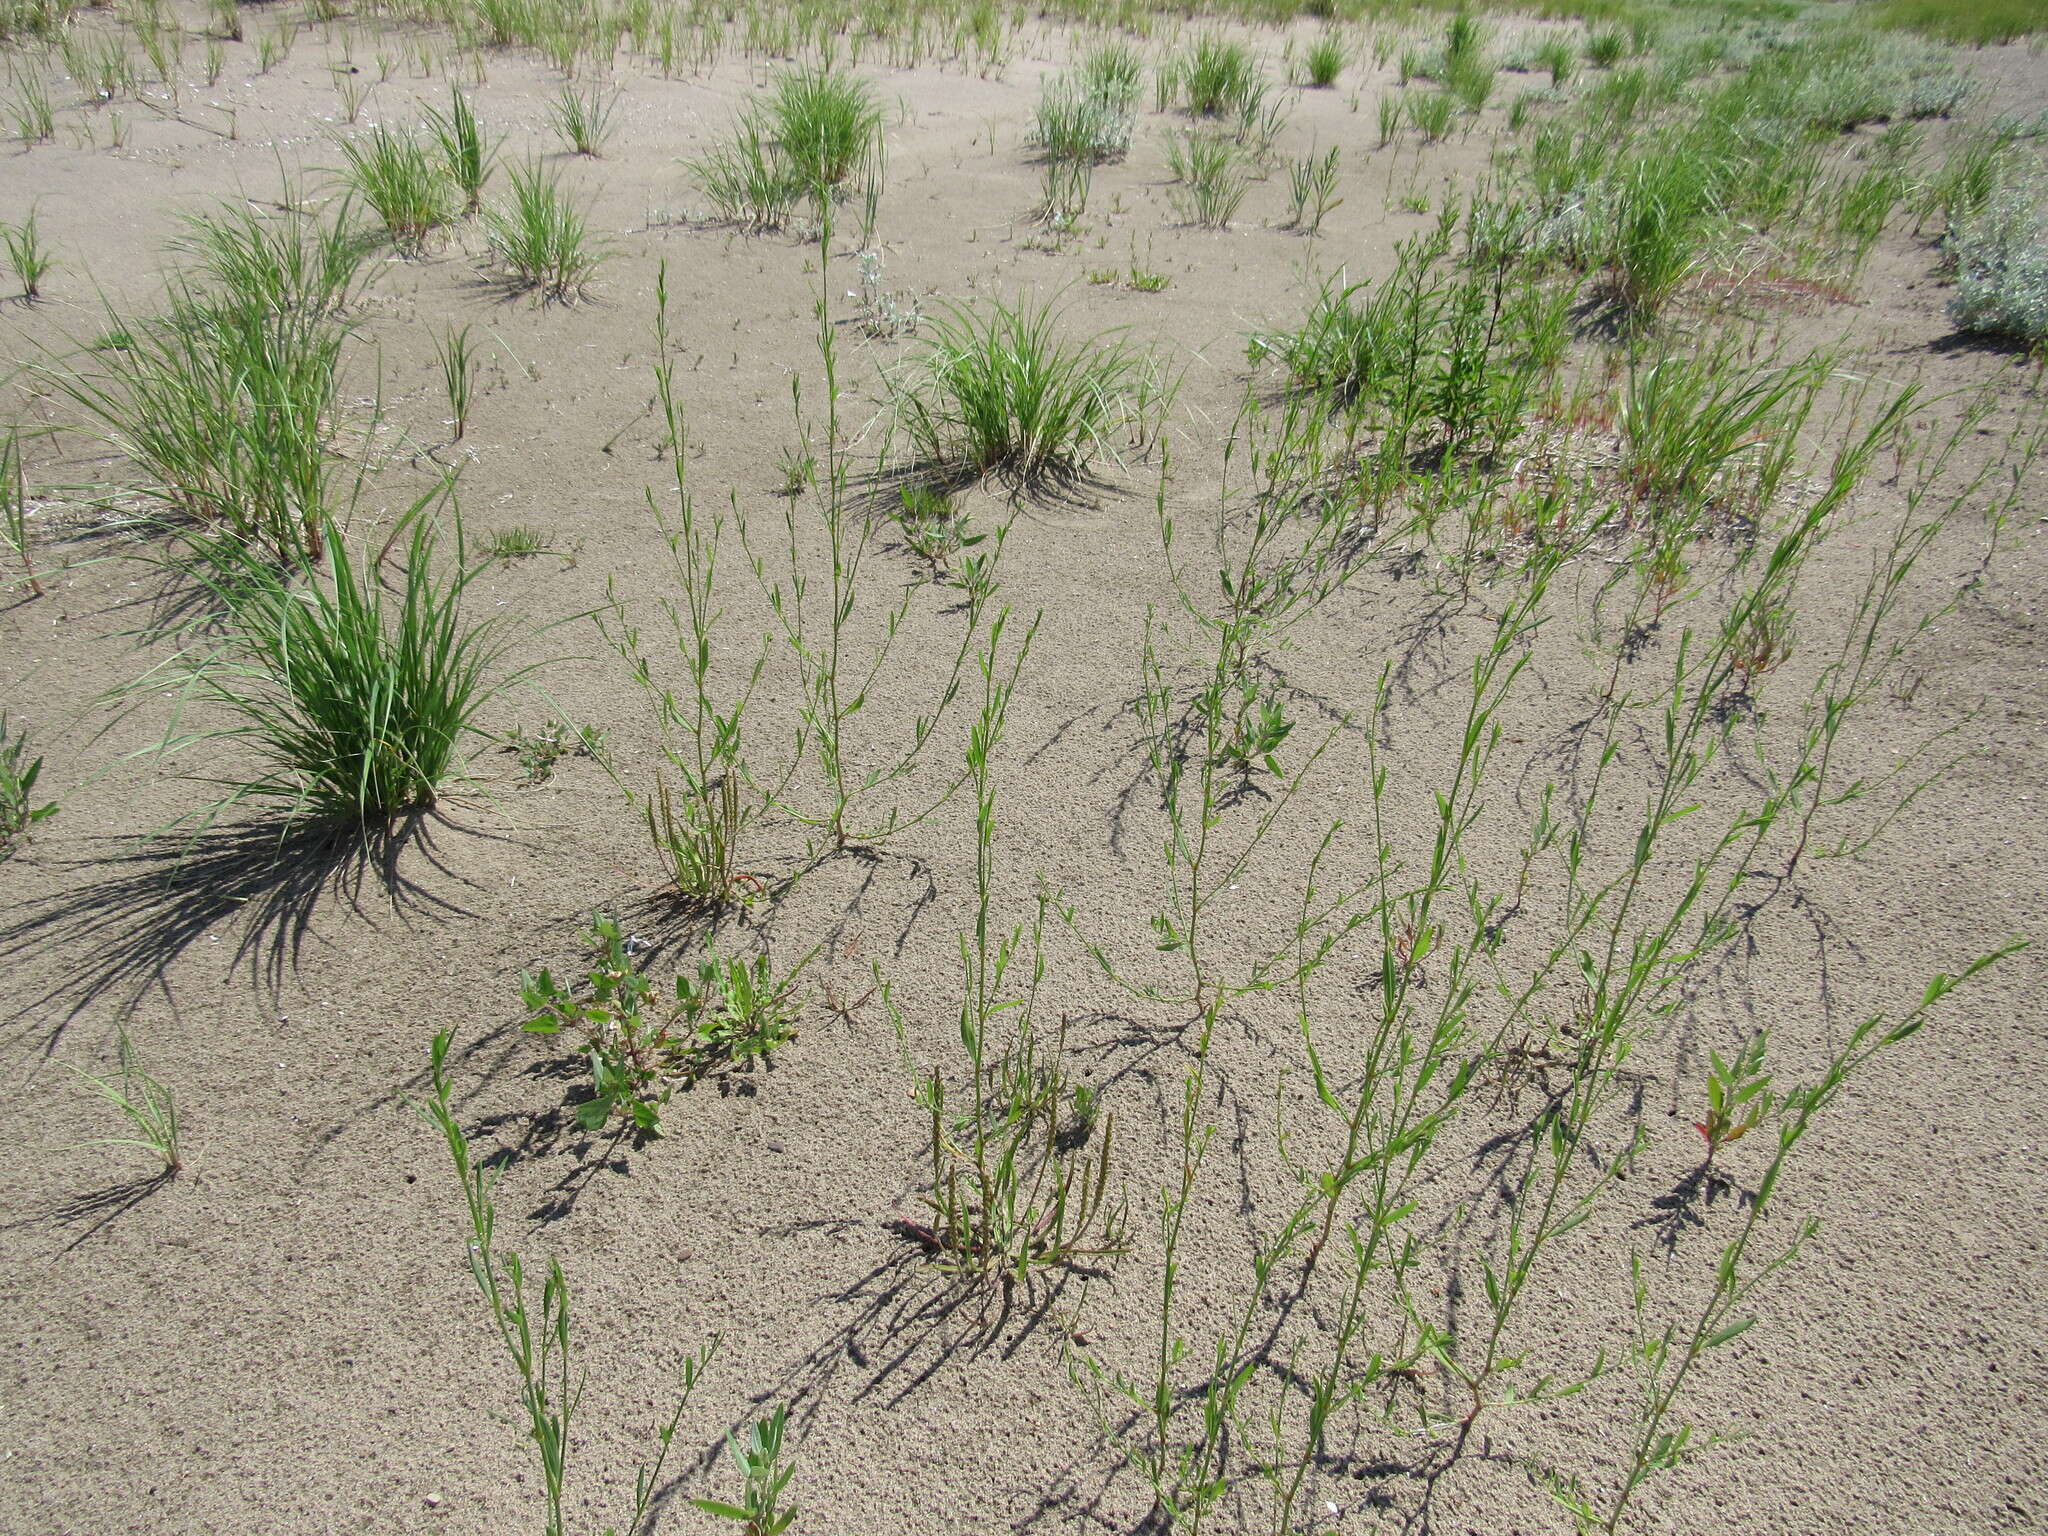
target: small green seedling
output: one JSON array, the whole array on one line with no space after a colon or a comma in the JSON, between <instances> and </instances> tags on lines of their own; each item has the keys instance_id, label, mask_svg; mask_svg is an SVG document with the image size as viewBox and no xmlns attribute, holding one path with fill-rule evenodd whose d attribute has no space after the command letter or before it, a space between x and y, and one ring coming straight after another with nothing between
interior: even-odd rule
<instances>
[{"instance_id":1,"label":"small green seedling","mask_svg":"<svg viewBox=\"0 0 2048 1536\"><path fill-rule=\"evenodd\" d=\"M528 785L545 784L553 775L556 763L566 758L597 758L602 754L604 731L599 727L572 727L561 721L550 721L530 736L516 725L505 740L505 749L516 754L519 767Z\"/></svg>"},{"instance_id":2,"label":"small green seedling","mask_svg":"<svg viewBox=\"0 0 2048 1536\"><path fill-rule=\"evenodd\" d=\"M179 1117L171 1094L142 1065L125 1027L118 1032L118 1073L104 1078L77 1067L71 1068L82 1081L120 1112L135 1133L131 1136L98 1138L81 1145L136 1147L150 1152L162 1165L162 1177L172 1176L183 1168Z\"/></svg>"},{"instance_id":3,"label":"small green seedling","mask_svg":"<svg viewBox=\"0 0 2048 1536\"><path fill-rule=\"evenodd\" d=\"M797 1514L795 1507L783 1507L780 1500L795 1468L782 1464L787 1408L780 1404L770 1416L754 1424L745 1445L728 1432L729 1451L746 1481L740 1506L709 1498L692 1500L701 1511L740 1524L747 1536L775 1536L788 1529Z\"/></svg>"},{"instance_id":4,"label":"small green seedling","mask_svg":"<svg viewBox=\"0 0 2048 1536\"><path fill-rule=\"evenodd\" d=\"M1778 1099L1770 1090L1772 1076L1766 1071L1767 1031L1761 1030L1729 1061L1710 1051L1707 1118L1694 1124L1708 1144L1707 1166L1711 1166L1719 1152L1768 1120L1778 1106Z\"/></svg>"},{"instance_id":5,"label":"small green seedling","mask_svg":"<svg viewBox=\"0 0 2048 1536\"><path fill-rule=\"evenodd\" d=\"M13 845L32 825L55 814L59 807L55 802L34 806L34 792L43 763L41 756L27 759L27 734L20 733L9 739L4 715L0 715L0 859L4 859Z\"/></svg>"}]
</instances>

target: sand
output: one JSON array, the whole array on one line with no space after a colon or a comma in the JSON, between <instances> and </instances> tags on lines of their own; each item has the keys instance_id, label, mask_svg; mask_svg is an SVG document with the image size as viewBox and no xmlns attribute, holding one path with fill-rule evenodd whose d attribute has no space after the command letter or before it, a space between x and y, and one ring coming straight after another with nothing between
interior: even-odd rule
<instances>
[{"instance_id":1,"label":"sand","mask_svg":"<svg viewBox=\"0 0 2048 1536\"><path fill-rule=\"evenodd\" d=\"M0 1531L494 1534L542 1523L514 1382L465 1267L459 1188L417 1111L436 1031L453 1030L455 1098L480 1153L500 1169L501 1243L560 1261L586 1376L576 1421L571 1526L592 1532L623 1520L684 1361L721 1341L662 1479L655 1529L711 1529L687 1501L733 1496L726 1430L785 1403L791 1415L797 1530L813 1534L1138 1529L1151 1505L1118 1443L1129 1411L1087 1388L1088 1364L1141 1373L1157 1342L1158 1191L1179 1169L1173 1130L1193 1057L1187 1011L1111 988L1064 924L1049 933L1040 1011L1115 1118L1115 1174L1133 1212L1132 1251L1092 1272L1048 1275L1009 1309L961 1287L894 1225L923 1219L928 1126L911 1097L912 1064L961 1072L957 933L972 918L972 807L961 800L875 848L804 864L804 828L772 817L748 856L775 894L725 917L714 940L729 952L813 950L799 1037L769 1067L680 1095L648 1144L577 1127L578 1064L559 1043L522 1033L519 976L575 969L593 909L645 940L662 983L706 941L703 924L661 900L659 867L619 784L643 787L658 760L646 703L587 618L619 603L651 648L672 586L646 492L672 496L651 410L653 286L664 262L699 508L743 510L772 557L793 379L815 410L815 247L690 217L701 201L679 163L723 130L762 72L731 59L687 79L621 60L619 128L601 158L552 160L608 241L587 302L539 309L484 288L473 229L417 260L377 258L345 393L382 416L359 520L366 531L459 462L471 532L516 524L545 529L555 552L495 567L470 592L536 625L520 660L551 660L491 729L602 726L616 776L569 757L545 784L487 746L467 780L379 857L328 859L234 820L191 845L150 836L204 800L191 777L234 761L152 756L170 705L154 692L112 709L103 698L169 655L139 643L150 573L102 513L79 509L126 467L81 436L35 449L47 595L0 606L0 694L63 809L0 865L1 1046L17 1112L0 1162ZM1876 1063L1802 1148L1768 1225L1821 1221L1804 1254L1757 1299L1759 1323L1700 1367L1684 1413L1726 1440L1656 1481L1633 1529L1951 1536L2038 1529L2043 1519L2041 958L2015 955ZM2011 935L2040 931L2044 585L2037 470L1995 552L1966 512L1935 543L1911 579L1917 614L1900 677L1855 723L1855 772L1879 772L1938 737L1912 810L1860 855L1757 878L1738 938L1688 977L1602 1144L1649 1140L1630 1171L1535 1281L1516 1327L1534 1359L1580 1373L1627 1345L1629 1253L1643 1254L1660 1297L1695 1296L1765 1160L1757 1141L1726 1153L1733 1190L1674 1225L1671 1202L1701 1151L1696 1118L1709 1054L1768 1026L1785 1082L1813 1071L1856 1023ZM1078 242L1044 244L1024 140L1039 80L1066 56L1057 29L1029 33L1000 74L930 64L868 71L894 109L878 241L886 287L937 306L992 295L1058 297L1074 334L1120 326L1182 372L1164 489L1184 539L1213 520L1247 331L1299 315L1316 277L1379 275L1431 215L1401 209L1484 167L1485 133L1420 156L1374 150L1373 103L1393 71L1356 65L1335 92L1296 91L1283 150L1343 146L1343 192L1319 239L1282 228L1285 176L1258 183L1226 232L1172 221L1157 127L1099 173ZM1193 643L1159 544L1157 453L1135 448L1080 495L1017 506L1000 600L1041 619L1000 756L997 902L1003 922L1025 922L1041 882L1066 893L1077 932L1169 988L1148 916L1159 908L1159 802L1133 708L1147 611ZM102 327L101 296L118 309L149 304L186 211L280 195L280 167L316 196L330 192L338 48L307 31L287 61L256 76L253 44L229 45L220 82L187 91L183 119L130 110L124 148L58 142L8 156L0 218L35 211L60 260L46 299L0 316L15 359ZM1383 664L1396 667L1378 730L1404 858L1426 853L1430 785L1443 782L1465 707L1467 670L1511 592L1381 561L1290 634L1297 765L1326 726L1351 717L1216 913L1224 970L1283 936L1302 873L1333 820L1332 885L1363 879L1371 863L1365 726ZM1310 1482L1299 1530L1559 1533L1571 1529L1541 1473L1607 1484L1630 1443L1625 1368L1565 1402L1496 1407L1448 1464L1442 1434L1348 1428ZM1275 1142L1279 1113L1297 1158L1329 1157L1289 998L1237 998L1211 1046L1201 1118L1216 1128L1181 1251L1190 1371L1234 1322L1251 1255L1296 1186ZM1988 455L2041 409L2038 375L2021 357L1956 343L1929 244L1900 229L1877 252L1853 301L1779 308L1764 323L1797 346L1841 340L1848 366L1936 393L1997 384L1999 404L1961 454ZM1587 615L1611 570L1591 555L1565 569L1487 787L1474 860L1510 876L1542 785L1570 766L1609 662L1588 648ZM1497 1182L1540 1089L1486 1090L1430 1171L1435 1246L1416 1294L1454 1322L1475 1284L1472 1257L1503 1220ZM908 601L860 751L878 763L930 704L965 623L956 598L899 549L871 563L859 632L871 643L881 614ZM1882 473L1803 584L1777 743L1847 621L1898 489ZM159 1182L72 1067L108 1070L118 1024L177 1096L189 1165ZM556 75L495 55L474 99L517 149L542 148ZM880 446L881 378L915 342L838 330L856 461ZM461 443L449 443L430 338L446 322L487 338L485 386ZM1347 1048L1378 984L1378 941L1357 935L1316 982L1325 1037ZM928 805L958 772L964 705L884 804ZM404 61L368 94L362 120L406 121L447 84ZM752 722L764 755L788 750L796 701L789 666L771 665ZM1990 49L1971 64L2017 109L2041 106L2039 58ZM1731 749L1702 785L1703 821L1746 803L1758 768ZM725 640L736 666L757 644L759 595L735 558ZM1253 1450L1210 1529L1268 1529ZM844 318L859 276L845 239L832 256L833 303ZM1309 1286L1301 1337L1329 1325L1336 1278ZM1087 276L1132 263L1168 275L1157 294ZM998 488L965 499L984 528L1010 514ZM63 412L18 379L16 416ZM357 25L355 65L397 45ZM1661 633L1633 669L1668 667L1674 640Z\"/></svg>"}]
</instances>

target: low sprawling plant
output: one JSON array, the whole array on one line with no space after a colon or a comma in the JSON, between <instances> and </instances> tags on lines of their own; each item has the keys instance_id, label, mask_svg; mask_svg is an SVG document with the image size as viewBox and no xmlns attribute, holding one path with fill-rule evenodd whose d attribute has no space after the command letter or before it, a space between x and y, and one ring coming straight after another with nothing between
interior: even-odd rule
<instances>
[{"instance_id":1,"label":"low sprawling plant","mask_svg":"<svg viewBox=\"0 0 2048 1536\"><path fill-rule=\"evenodd\" d=\"M728 1451L744 1482L739 1504L702 1497L690 1501L700 1511L743 1526L743 1536L779 1536L791 1526L799 1511L782 1500L795 1468L784 1461L787 1419L787 1407L779 1404L772 1413L753 1425L744 1443L732 1431L727 1434Z\"/></svg>"},{"instance_id":2,"label":"low sprawling plant","mask_svg":"<svg viewBox=\"0 0 2048 1536\"><path fill-rule=\"evenodd\" d=\"M907 438L919 463L937 472L956 471L974 476L998 474L1024 484L1076 474L1100 453L1114 454L1109 435L1137 415L1147 360L1112 333L1082 341L1060 340L1052 307L991 301L976 309L956 307L931 319L929 345L895 391L894 429Z\"/></svg>"},{"instance_id":3,"label":"low sprawling plant","mask_svg":"<svg viewBox=\"0 0 2048 1536\"><path fill-rule=\"evenodd\" d=\"M615 919L600 912L594 916L586 937L598 953L580 993L564 987L547 968L521 981L529 1032L545 1035L568 1033L582 1042L591 1068L593 1097L576 1108L579 1121L589 1130L600 1130L617 1117L645 1136L660 1136L662 1112L676 1090L766 1057L795 1037L801 1005L795 990L809 957L786 973L777 973L765 952L750 961L710 954L693 975L676 976L672 1000L654 999L654 986L632 963L627 940Z\"/></svg>"}]
</instances>

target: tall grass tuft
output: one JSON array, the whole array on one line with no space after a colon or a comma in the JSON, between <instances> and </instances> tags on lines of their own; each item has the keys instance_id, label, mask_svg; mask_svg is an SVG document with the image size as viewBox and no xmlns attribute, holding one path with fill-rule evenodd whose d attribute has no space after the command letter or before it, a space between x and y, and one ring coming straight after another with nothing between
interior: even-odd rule
<instances>
[{"instance_id":1,"label":"tall grass tuft","mask_svg":"<svg viewBox=\"0 0 2048 1536\"><path fill-rule=\"evenodd\" d=\"M396 575L387 579L381 559L364 559L329 527L331 569L324 577L301 562L281 563L237 538L203 540L185 567L223 613L222 633L203 653L181 657L134 685L136 690L171 687L227 716L231 724L184 735L175 721L160 750L227 741L243 746L259 766L246 777L221 781L227 792L209 814L246 801L277 810L290 820L363 828L430 805L459 767L459 753L482 708L531 668L505 674L500 665L517 636L503 615L472 622L463 613L464 593L490 560L468 561L457 519L453 565L443 569L434 515L445 493L436 491L409 510L392 536L406 543Z\"/></svg>"},{"instance_id":2,"label":"tall grass tuft","mask_svg":"<svg viewBox=\"0 0 2048 1536\"><path fill-rule=\"evenodd\" d=\"M619 94L594 82L581 92L572 84L564 84L548 106L549 121L562 140L577 155L597 157L614 128Z\"/></svg>"},{"instance_id":3,"label":"tall grass tuft","mask_svg":"<svg viewBox=\"0 0 2048 1536\"><path fill-rule=\"evenodd\" d=\"M110 443L128 456L150 479L149 491L176 514L278 556L320 556L332 474L340 355L347 331L328 318L298 310L269 310L252 299L188 291L166 318L122 322L110 314L109 326L126 344L92 352L90 362L78 368L37 367L38 375L83 410Z\"/></svg>"},{"instance_id":4,"label":"tall grass tuft","mask_svg":"<svg viewBox=\"0 0 2048 1536\"><path fill-rule=\"evenodd\" d=\"M446 115L431 107L425 109L430 131L440 151L450 180L463 196L463 212L471 217L481 210L483 193L496 161L497 143L486 135L468 99L459 88L454 88Z\"/></svg>"},{"instance_id":5,"label":"tall grass tuft","mask_svg":"<svg viewBox=\"0 0 2048 1536\"><path fill-rule=\"evenodd\" d=\"M809 66L790 71L777 78L767 107L779 154L801 188L815 200L823 200L858 174L875 170L881 151L882 115L871 86L866 81L824 66Z\"/></svg>"},{"instance_id":6,"label":"tall grass tuft","mask_svg":"<svg viewBox=\"0 0 2048 1536\"><path fill-rule=\"evenodd\" d=\"M1212 228L1226 228L1248 193L1252 169L1247 154L1232 138L1220 133L1196 129L1173 135L1167 139L1168 168L1176 183L1169 196L1176 214L1186 223Z\"/></svg>"},{"instance_id":7,"label":"tall grass tuft","mask_svg":"<svg viewBox=\"0 0 2048 1536\"><path fill-rule=\"evenodd\" d=\"M180 1119L172 1094L144 1067L125 1026L118 1031L118 1072L104 1077L73 1066L77 1078L121 1114L133 1135L95 1139L84 1145L133 1147L148 1152L161 1166L161 1177L176 1175L184 1166Z\"/></svg>"},{"instance_id":8,"label":"tall grass tuft","mask_svg":"<svg viewBox=\"0 0 2048 1536\"><path fill-rule=\"evenodd\" d=\"M508 203L485 209L484 222L491 259L514 290L533 292L543 302L571 302L582 295L604 253L589 236L585 214L575 207L556 182L536 164L510 170L511 197Z\"/></svg>"},{"instance_id":9,"label":"tall grass tuft","mask_svg":"<svg viewBox=\"0 0 2048 1536\"><path fill-rule=\"evenodd\" d=\"M376 124L364 137L342 141L340 147L347 163L343 175L344 181L381 220L389 237L402 254L419 255L429 234L455 214L455 189L445 166L438 162L419 135Z\"/></svg>"},{"instance_id":10,"label":"tall grass tuft","mask_svg":"<svg viewBox=\"0 0 2048 1536\"><path fill-rule=\"evenodd\" d=\"M1258 66L1244 44L1212 34L1197 38L1188 49L1169 60L1159 71L1157 96L1162 110L1178 102L1191 116L1216 117L1236 114L1258 88Z\"/></svg>"},{"instance_id":11,"label":"tall grass tuft","mask_svg":"<svg viewBox=\"0 0 2048 1536\"><path fill-rule=\"evenodd\" d=\"M979 311L958 308L932 321L933 339L906 386L896 391L895 427L909 439L921 465L934 470L1003 475L1024 484L1076 474L1100 452L1111 452L1106 435L1133 415L1145 366L1142 357L1111 335L1080 342L1058 340L1052 308L992 302Z\"/></svg>"},{"instance_id":12,"label":"tall grass tuft","mask_svg":"<svg viewBox=\"0 0 2048 1536\"><path fill-rule=\"evenodd\" d=\"M779 76L767 98L754 101L739 116L732 138L720 141L690 165L691 172L721 217L757 229L779 228L786 223L797 202L807 198L817 207L838 196L846 183L859 174L876 186L882 154L880 108L867 82L826 66L798 68Z\"/></svg>"},{"instance_id":13,"label":"tall grass tuft","mask_svg":"<svg viewBox=\"0 0 2048 1536\"><path fill-rule=\"evenodd\" d=\"M1349 62L1348 52L1342 39L1336 33L1324 33L1308 46L1303 55L1303 70L1306 82L1311 88L1326 89L1333 87Z\"/></svg>"},{"instance_id":14,"label":"tall grass tuft","mask_svg":"<svg viewBox=\"0 0 2048 1536\"><path fill-rule=\"evenodd\" d=\"M260 311L316 318L333 315L347 308L359 292L363 262L374 242L356 222L346 201L329 221L296 211L268 217L244 202L230 202L209 214L185 214L183 231L172 243L172 249L190 260L192 275L215 285L236 304Z\"/></svg>"},{"instance_id":15,"label":"tall grass tuft","mask_svg":"<svg viewBox=\"0 0 2048 1536\"><path fill-rule=\"evenodd\" d=\"M1698 158L1681 150L1643 155L1625 169L1614 203L1607 255L1614 300L1633 322L1652 322L1705 261L1710 233L1710 192Z\"/></svg>"},{"instance_id":16,"label":"tall grass tuft","mask_svg":"<svg viewBox=\"0 0 2048 1536\"><path fill-rule=\"evenodd\" d=\"M4 248L8 262L21 286L21 298L30 304L40 299L43 280L57 263L40 237L37 214L31 210L19 224L0 224L0 248Z\"/></svg>"}]
</instances>

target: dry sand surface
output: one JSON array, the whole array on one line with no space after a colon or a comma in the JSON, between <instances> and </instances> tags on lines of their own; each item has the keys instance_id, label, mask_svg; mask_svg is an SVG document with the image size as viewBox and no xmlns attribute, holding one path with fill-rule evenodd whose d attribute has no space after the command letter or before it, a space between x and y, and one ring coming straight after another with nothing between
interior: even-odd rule
<instances>
[{"instance_id":1,"label":"dry sand surface","mask_svg":"<svg viewBox=\"0 0 2048 1536\"><path fill-rule=\"evenodd\" d=\"M194 840L151 838L233 770L233 744L166 758L145 753L171 723L162 690L109 706L174 646L136 638L162 595L119 516L134 478L86 436L33 440L44 595L0 601L0 695L45 759L42 789L62 800L0 868L5 1065L15 1110L0 1176L0 1531L34 1533L493 1533L541 1525L515 1377L478 1303L447 1149L418 1113L430 1040L454 1031L453 1084L478 1153L499 1168L500 1242L569 1276L579 1371L568 1525L615 1526L679 1386L682 1360L716 1334L662 1479L653 1529L707 1531L692 1497L733 1497L722 1437L781 1404L790 1411L794 1531L817 1534L1140 1529L1153 1505L1130 1406L1091 1386L1091 1366L1144 1380L1158 1346L1161 1190L1178 1181L1183 1089L1198 1066L1187 1008L1112 987L1082 940L1162 992L1183 986L1183 961L1156 947L1169 875L1140 709L1147 613L1156 613L1167 684L1184 699L1208 642L1180 607L1158 511L1173 518L1192 588L1214 597L1208 541L1248 376L1245 335L1294 322L1323 274L1388 272L1394 248L1484 168L1508 102L1537 78L1509 74L1478 132L1376 149L1374 105L1395 67L1355 63L1335 91L1288 90L1281 156L1343 148L1340 205L1315 240L1286 228L1286 170L1258 182L1226 231L1183 227L1170 205L1148 82L1130 156L1097 171L1083 234L1061 244L1032 219L1040 175L1025 134L1043 79L1070 48L1063 29L1034 25L999 71L862 64L888 106L881 283L928 313L949 302L1057 296L1064 334L1122 328L1182 377L1161 455L1127 450L1060 496L962 495L983 529L1012 517L998 599L1039 616L995 771L998 922L1028 922L1040 885L1065 893L1072 925L1055 920L1036 1011L1113 1119L1112 1178L1130 1200L1130 1247L1007 1294L961 1284L897 1223L928 1221L929 1128L913 1071L963 1072L959 934L974 912L973 804L965 797L875 845L807 859L807 830L787 815L760 824L746 865L762 892L710 924L664 902L660 867L620 786L642 790L658 762L649 707L586 614L616 605L675 679L662 603L675 595L654 504L675 493L651 402L656 273L663 265L698 510L744 517L769 564L824 568L811 501L780 497L783 456L822 409L816 243L695 218L684 164L760 89L771 62L731 57L687 76L620 55L618 126L599 159L553 155L607 258L583 303L537 306L479 282L473 227L439 235L418 260L378 254L347 353L350 463L370 464L354 523L371 544L445 467L472 537L518 523L545 529L550 551L490 569L467 595L470 610L553 624L515 658L551 662L482 723L495 734L558 716L603 729L612 769L566 757L544 784L488 743L431 813L371 858L272 855L275 833L245 815ZM1550 1475L1609 1489L1633 1435L1630 1255L1641 1254L1654 1319L1695 1307L1775 1141L1759 1134L1723 1153L1715 1199L1688 1198L1710 1057L1768 1029L1780 1087L1810 1078L1858 1023L2042 918L2047 681L2037 629L2044 575L2037 468L1995 546L1973 503L1960 509L1911 572L1897 681L1857 710L1841 782L1908 760L1893 787L1825 822L1832 841L1868 831L1915 773L1934 781L1859 857L1807 858L1785 879L1788 840L1760 850L1731 910L1740 930L1688 968L1582 1153L1586 1182L1641 1135L1643 1146L1531 1279L1509 1352L1527 1363L1451 1457L1460 1390L1429 1361L1365 1384L1365 1360L1412 1344L1416 1323L1478 1328L1482 1261L1504 1241L1528 1134L1563 1066L1495 1058L1420 1173L1405 1324L1390 1294L1371 1307L1343 1408L1288 1529L1566 1532ZM2015 955L1939 1009L1929 1028L1878 1058L1799 1148L1758 1239L1776 1247L1815 1216L1818 1233L1742 1310L1760 1319L1703 1359L1681 1417L1724 1439L1653 1481L1625 1527L1696 1532L1948 1535L2040 1530L2048 1351L2043 1351L2042 950ZM1230 839L1279 809L1268 838L1220 893L1208 921L1218 974L1284 944L1312 861L1330 893L1371 879L1374 764L1388 776L1381 834L1408 874L1424 866L1470 702L1471 667L1518 591L1512 564L1455 569L1441 551L1379 552L1270 655L1296 730L1283 757L1220 815ZM181 215L282 194L330 195L337 140L447 98L411 51L434 36L348 22L349 57L367 89L359 123L340 122L341 33L308 24L289 57L259 76L249 39L178 113L96 108L97 144L58 141L0 158L0 220L34 209L59 264L37 304L0 315L16 362L60 355L156 300ZM519 976L578 973L589 914L618 913L659 987L707 943L786 964L812 953L799 1035L765 1066L677 1094L656 1141L578 1126L587 1073L564 1041L522 1033ZM1200 1082L1200 1125L1214 1127L1179 1246L1178 1382L1192 1391L1301 1183L1341 1154L1341 1127L1317 1104L1291 988L1233 996L1218 1012ZM1942 397L1922 418L1930 440L1989 385L1995 404L1957 447L1959 474L1992 462L2040 413L2039 372L2023 356L1959 341L1945 318L1937 252L1901 219L1852 294L1755 301L1742 312L1769 342ZM1509 890L1546 783L1561 811L1585 792L1604 725L1613 628L1596 632L1595 601L1622 568L1599 546L1561 567L1499 731L1465 859L1490 889ZM1725 746L1690 797L1718 827L1766 789L1897 521L1907 478L1880 464L1802 574L1794 659L1724 721ZM1267 1340L1207 1528L1269 1530L1259 1431L1282 1406L1300 1437L1299 1373L1312 1370L1345 1300L1341 1267L1297 1247L1249 1322ZM856 734L860 771L889 759L933 706L968 622L892 537L870 556L853 630L857 652L875 644L882 614L908 607ZM850 206L826 274L851 464L865 472L882 443L885 374L919 355L857 325ZM86 1143L123 1132L72 1067L107 1071L124 1021L154 1076L175 1092L188 1165L149 1180L144 1152ZM1339 1094L1376 1011L1382 941L1375 923L1340 944L1304 995ZM509 151L553 152L545 105L560 77L505 51L472 92ZM1555 927L1559 865L1544 859L1470 1007L1475 1042ZM932 803L958 775L977 682L944 717L917 770L878 792L876 806ZM468 321L485 356L472 425L451 443L431 339ZM1626 717L1609 786L1604 858L1633 825L1661 713ZM745 666L770 616L735 546L720 571L727 649ZM767 758L788 751L801 702L776 650L748 720ZM2039 111L2042 61L2023 47L1969 59L2004 110ZM1649 695L1669 673L1682 607L1619 668ZM1645 879L1666 910L1701 848L1676 834ZM1811 498L1830 449L1821 410L1791 496ZM8 409L23 423L71 420L25 377ZM1737 584L1726 552L1701 556L1701 611ZM1555 1401L1503 1401L1555 1378L1613 1369ZM1133 264L1170 280L1160 292L1090 280ZM1573 964L1536 1014L1569 1029ZM1418 994L1449 985L1442 956L1421 961ZM1680 305L1683 326L1716 324L1707 295Z\"/></svg>"}]
</instances>

